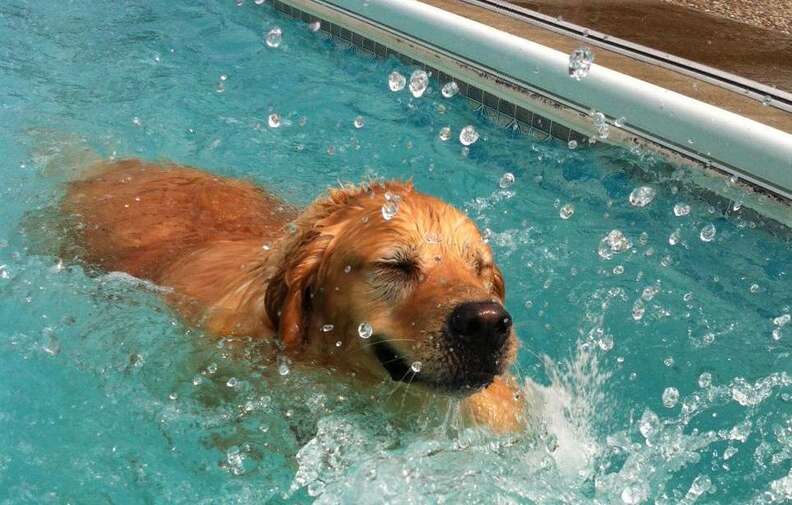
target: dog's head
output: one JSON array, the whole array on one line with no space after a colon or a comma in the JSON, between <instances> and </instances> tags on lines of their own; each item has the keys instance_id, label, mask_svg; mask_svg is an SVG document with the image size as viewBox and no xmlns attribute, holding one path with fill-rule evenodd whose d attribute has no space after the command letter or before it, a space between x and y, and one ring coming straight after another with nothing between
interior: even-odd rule
<instances>
[{"instance_id":1,"label":"dog's head","mask_svg":"<svg viewBox=\"0 0 792 505\"><path fill-rule=\"evenodd\" d=\"M504 281L490 250L473 222L457 209L433 197L414 191L410 184L390 183L338 189L311 205L292 226L281 250L278 268L267 289L267 314L285 346L337 366L346 366L355 371L365 371L449 393L467 394L486 386L512 362L517 346L510 316L504 308Z\"/></svg>"}]
</instances>

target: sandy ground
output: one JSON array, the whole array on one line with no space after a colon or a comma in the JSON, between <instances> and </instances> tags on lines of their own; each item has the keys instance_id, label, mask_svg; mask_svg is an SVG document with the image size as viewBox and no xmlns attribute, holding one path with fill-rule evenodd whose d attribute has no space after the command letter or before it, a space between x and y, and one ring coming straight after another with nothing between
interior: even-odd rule
<instances>
[{"instance_id":1,"label":"sandy ground","mask_svg":"<svg viewBox=\"0 0 792 505\"><path fill-rule=\"evenodd\" d=\"M686 7L708 13L722 16L751 25L792 35L792 0L662 0L663 2Z\"/></svg>"}]
</instances>

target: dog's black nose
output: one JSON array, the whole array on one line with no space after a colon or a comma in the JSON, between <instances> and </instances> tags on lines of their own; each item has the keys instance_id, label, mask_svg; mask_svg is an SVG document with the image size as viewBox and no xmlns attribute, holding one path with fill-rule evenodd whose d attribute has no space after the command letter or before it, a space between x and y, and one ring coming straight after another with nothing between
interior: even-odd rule
<instances>
[{"instance_id":1,"label":"dog's black nose","mask_svg":"<svg viewBox=\"0 0 792 505\"><path fill-rule=\"evenodd\" d=\"M508 336L512 325L512 320L510 315L500 303L489 301L481 302L466 302L455 307L449 318L449 327L453 336L458 338L465 342L474 343L479 346L495 349L500 349Z\"/></svg>"}]
</instances>

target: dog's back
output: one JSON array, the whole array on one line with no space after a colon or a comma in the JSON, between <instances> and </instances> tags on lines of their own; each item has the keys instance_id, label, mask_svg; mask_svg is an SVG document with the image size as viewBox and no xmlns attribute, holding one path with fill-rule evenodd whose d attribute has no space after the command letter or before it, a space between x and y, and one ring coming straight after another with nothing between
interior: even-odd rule
<instances>
[{"instance_id":1,"label":"dog's back","mask_svg":"<svg viewBox=\"0 0 792 505\"><path fill-rule=\"evenodd\" d=\"M136 159L102 163L92 168L90 176L70 183L61 208L73 221L74 243L79 243L79 260L107 271L121 271L157 282L170 265L184 255L213 241L274 240L280 235L283 225L295 216L296 211L280 200L247 182L222 178L188 167L166 164L149 164Z\"/></svg>"}]
</instances>

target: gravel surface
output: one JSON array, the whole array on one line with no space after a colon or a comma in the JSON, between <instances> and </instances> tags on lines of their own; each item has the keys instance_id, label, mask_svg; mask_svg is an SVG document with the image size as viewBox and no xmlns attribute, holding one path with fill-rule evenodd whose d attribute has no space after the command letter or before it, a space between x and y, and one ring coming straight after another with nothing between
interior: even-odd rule
<instances>
[{"instance_id":1,"label":"gravel surface","mask_svg":"<svg viewBox=\"0 0 792 505\"><path fill-rule=\"evenodd\" d=\"M792 35L792 0L661 0L666 3L688 7L699 11L722 16L741 22L755 26Z\"/></svg>"}]
</instances>

